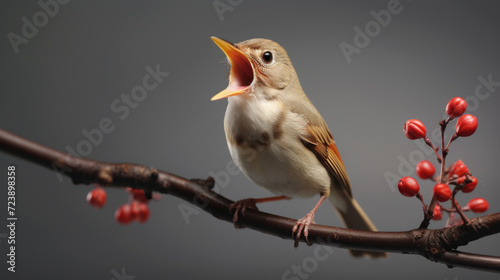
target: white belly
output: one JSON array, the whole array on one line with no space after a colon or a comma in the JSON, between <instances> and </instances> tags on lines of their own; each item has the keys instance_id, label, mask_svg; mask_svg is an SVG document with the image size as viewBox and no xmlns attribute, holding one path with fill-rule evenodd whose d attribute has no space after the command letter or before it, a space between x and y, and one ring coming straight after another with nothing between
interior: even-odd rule
<instances>
[{"instance_id":1,"label":"white belly","mask_svg":"<svg viewBox=\"0 0 500 280\"><path fill-rule=\"evenodd\" d=\"M265 188L278 195L284 195L294 197L309 197L322 193L329 194L330 184L330 179L325 169L317 159L313 153L306 151L310 154L298 153L296 149L284 149L280 144L273 144L262 150L254 150L250 148L231 147L230 150L234 161L253 182L260 186ZM297 140L300 145L302 144Z\"/></svg>"},{"instance_id":2,"label":"white belly","mask_svg":"<svg viewBox=\"0 0 500 280\"><path fill-rule=\"evenodd\" d=\"M234 161L247 176L258 185L278 195L284 195L294 197L309 197L323 193L328 195L330 188L330 178L326 170L311 151L307 150L300 140L300 135L305 129L306 123L302 117L291 112L287 113L282 125L282 133L278 139L274 138L273 133L274 119L280 114L276 111L283 109L278 106L271 106L271 101L261 102L251 108L252 115L248 115L245 107L235 107L232 99L226 112L225 127L228 136L228 130L237 131L242 141L237 144L228 139L229 150ZM255 141L245 142L245 139L260 139L256 136L264 134L268 136L260 145L252 145ZM253 104L247 100L245 104Z\"/></svg>"}]
</instances>

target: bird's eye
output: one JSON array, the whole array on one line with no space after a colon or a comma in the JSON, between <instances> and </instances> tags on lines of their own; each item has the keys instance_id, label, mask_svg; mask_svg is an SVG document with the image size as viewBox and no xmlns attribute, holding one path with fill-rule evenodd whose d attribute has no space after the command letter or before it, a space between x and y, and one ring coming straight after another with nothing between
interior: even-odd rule
<instances>
[{"instance_id":1,"label":"bird's eye","mask_svg":"<svg viewBox=\"0 0 500 280\"><path fill-rule=\"evenodd\" d=\"M267 51L263 53L262 58L264 62L269 63L273 60L273 56L271 52L269 51Z\"/></svg>"}]
</instances>

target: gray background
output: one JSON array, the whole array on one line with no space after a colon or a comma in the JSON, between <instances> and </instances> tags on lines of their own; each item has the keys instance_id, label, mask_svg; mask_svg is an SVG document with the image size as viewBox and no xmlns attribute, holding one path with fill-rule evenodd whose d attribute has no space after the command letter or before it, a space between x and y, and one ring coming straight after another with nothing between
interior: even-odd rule
<instances>
[{"instance_id":1,"label":"gray background","mask_svg":"<svg viewBox=\"0 0 500 280\"><path fill-rule=\"evenodd\" d=\"M446 101L455 96L467 97L470 102L469 111L477 116L480 124L476 135L452 143L450 161L462 158L481 182L474 194L460 195L459 201L464 204L471 198L481 196L490 199L490 213L500 211L498 180L498 150L499 86L486 98L480 100L474 95L480 76L500 82L500 5L495 1L401 1L402 12L392 15L390 22L348 63L339 47L340 42L354 44L355 26L362 28L374 18L369 11L387 9L388 1L243 1L219 17L212 1L73 1L60 7L59 12L15 53L7 37L9 31L20 35L24 16L32 22L33 14L42 10L36 1L1 1L1 35L0 127L59 150L74 149L84 138L82 130L96 129L103 118L110 118L116 127L87 157L103 161L140 163L190 178L227 174L226 167L231 160L227 150L222 125L226 101L210 102L210 97L226 87L228 66L223 63L225 56L208 37L217 36L236 42L257 37L273 39L286 48L299 75L303 88L329 124L345 162L352 182L354 195L380 230L392 231L407 230L418 226L422 216L418 200L402 197L387 181L384 174L405 175L397 167L404 161L416 162L423 153L418 146L404 137L401 126L409 118L420 118L431 131L442 117ZM235 230L230 223L220 221L203 212L191 215L187 224L178 208L189 204L168 195L150 204L152 218L145 224L118 225L113 219L114 209L127 201L127 194L122 189L108 189L108 204L100 211L86 204L85 197L91 186L74 186L66 177L61 183L52 171L0 152L0 182L6 182L6 169L11 163L17 166L17 273L6 273L6 238L0 238L0 279L117 279L112 272L125 268L126 274L142 279L281 279L285 272L314 258L314 247L293 248L292 242L249 230ZM346 250L335 249L324 262L320 260L307 279L379 277L390 279L497 279L499 275L456 268L451 269L418 256L394 254L384 261L357 260L350 258ZM147 66L157 66L171 74L122 120L109 108L113 101L143 82ZM267 196L268 192L255 186L240 173L228 176L218 190L231 199ZM302 217L317 202L316 198L279 202L262 206L261 210L295 218ZM477 241L462 250L499 256L498 235ZM326 203L320 209L316 219L319 224L341 225ZM0 191L2 225L6 222L6 191ZM420 182L426 200L431 196L431 182ZM432 228L443 227L442 221L432 223ZM0 234L7 233L5 226L0 226Z\"/></svg>"}]
</instances>

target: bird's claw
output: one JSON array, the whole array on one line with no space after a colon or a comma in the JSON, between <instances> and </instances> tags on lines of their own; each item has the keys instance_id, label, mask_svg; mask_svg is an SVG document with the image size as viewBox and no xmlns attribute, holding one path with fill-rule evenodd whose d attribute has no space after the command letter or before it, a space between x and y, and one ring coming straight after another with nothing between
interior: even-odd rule
<instances>
[{"instance_id":1,"label":"bird's claw","mask_svg":"<svg viewBox=\"0 0 500 280\"><path fill-rule=\"evenodd\" d=\"M308 246L312 245L308 238L309 232L309 227L311 224L315 224L314 218L314 214L315 213L311 212L304 217L298 220L294 227L292 229L292 236L294 240L294 247L298 247L298 244L301 237L303 232L303 235Z\"/></svg>"},{"instance_id":2,"label":"bird's claw","mask_svg":"<svg viewBox=\"0 0 500 280\"><path fill-rule=\"evenodd\" d=\"M249 208L253 209L258 210L255 199L251 198L247 198L249 199L245 199L237 201L231 204L229 208L230 214L231 212L232 214L234 209L233 219L233 224L236 229L240 229L245 227L243 226L238 224L239 214L240 212L243 217L247 217L245 215L247 209Z\"/></svg>"}]
</instances>

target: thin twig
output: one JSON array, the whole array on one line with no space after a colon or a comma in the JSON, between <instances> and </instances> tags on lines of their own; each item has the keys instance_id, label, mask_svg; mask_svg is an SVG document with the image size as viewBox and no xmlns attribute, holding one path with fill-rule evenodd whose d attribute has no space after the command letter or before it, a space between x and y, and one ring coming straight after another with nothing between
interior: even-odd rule
<instances>
[{"instance_id":1,"label":"thin twig","mask_svg":"<svg viewBox=\"0 0 500 280\"><path fill-rule=\"evenodd\" d=\"M460 216L464 224L468 224L470 221L465 215L462 210L460 206L457 202L455 198L456 194L467 184L473 181L471 180L470 176L471 177L470 171L468 174L467 172L466 178L462 184L456 184L454 189L453 190L452 194L451 201L453 207Z\"/></svg>"},{"instance_id":2,"label":"thin twig","mask_svg":"<svg viewBox=\"0 0 500 280\"><path fill-rule=\"evenodd\" d=\"M441 156L438 153L439 148L438 147L434 147L433 143L432 142L429 137L426 137L424 141L425 143L426 144L433 150L437 158L437 160L440 164L441 160Z\"/></svg>"},{"instance_id":3,"label":"thin twig","mask_svg":"<svg viewBox=\"0 0 500 280\"><path fill-rule=\"evenodd\" d=\"M447 125L451 119L449 116L447 119L440 122L441 136L441 157L437 153L437 149L435 149L437 157L438 162L441 164L440 173L438 180L439 183L445 183L445 173L446 157L448 153L448 148L444 149L444 134ZM433 216L433 212L435 207L437 203L437 199L433 196L429 205L426 213L424 213L424 218L419 227L420 228L427 228Z\"/></svg>"},{"instance_id":4,"label":"thin twig","mask_svg":"<svg viewBox=\"0 0 500 280\"><path fill-rule=\"evenodd\" d=\"M421 193L419 191L416 195L416 197L422 204L422 206L424 214L425 216L425 212L426 213L428 209L427 210L427 205L426 205L423 197Z\"/></svg>"}]
</instances>

